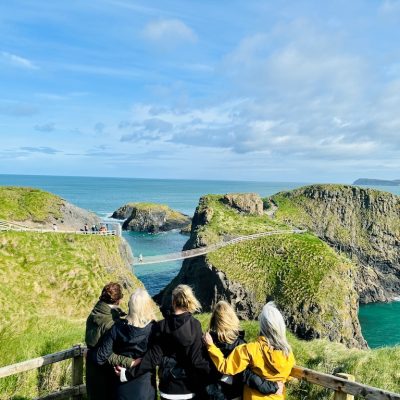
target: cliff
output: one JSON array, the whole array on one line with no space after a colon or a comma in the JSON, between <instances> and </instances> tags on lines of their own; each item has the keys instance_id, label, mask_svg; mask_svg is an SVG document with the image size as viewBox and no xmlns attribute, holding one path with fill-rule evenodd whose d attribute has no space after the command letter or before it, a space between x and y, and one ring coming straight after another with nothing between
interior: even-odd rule
<instances>
[{"instance_id":1,"label":"cliff","mask_svg":"<svg viewBox=\"0 0 400 400\"><path fill-rule=\"evenodd\" d=\"M358 296L354 286L354 276L357 272L357 267L344 257L338 254L316 236L309 234L297 235L289 234L266 237L225 247L206 256L185 260L177 277L156 297L157 301L165 304L169 302L171 291L178 283L186 283L193 287L205 311L212 309L213 304L221 299L225 299L231 303L242 318L256 319L263 304L270 299L274 299L282 310L291 331L304 339L325 338L344 343L349 346L365 347L358 320ZM237 209L226 202L226 196L211 195L201 198L193 219L191 235L184 249L204 246L237 236L272 230L290 228L284 222L272 219L267 213L261 215ZM259 204L260 198L249 200Z\"/></svg>"},{"instance_id":2,"label":"cliff","mask_svg":"<svg viewBox=\"0 0 400 400\"><path fill-rule=\"evenodd\" d=\"M389 301L400 295L400 197L388 193L370 189L340 185L313 185L288 192L279 193L270 198L270 202L276 205L275 218L276 222L282 222L309 229L338 252L345 254L358 266L355 282L360 296L360 301L364 303L380 301Z\"/></svg>"},{"instance_id":3,"label":"cliff","mask_svg":"<svg viewBox=\"0 0 400 400\"><path fill-rule=\"evenodd\" d=\"M117 210L113 213L112 218L121 219L125 219L122 228L126 230L147 232L156 233L160 231L165 231L184 228L189 225L191 221L189 217L164 205L152 203L128 203Z\"/></svg>"},{"instance_id":4,"label":"cliff","mask_svg":"<svg viewBox=\"0 0 400 400\"><path fill-rule=\"evenodd\" d=\"M87 223L89 227L95 224L99 225L101 221L97 216L66 201L60 197L42 190L22 187L10 187L2 186L0 189L0 220L19 223L28 227L50 229L55 223L59 230L79 230L83 228Z\"/></svg>"}]
</instances>

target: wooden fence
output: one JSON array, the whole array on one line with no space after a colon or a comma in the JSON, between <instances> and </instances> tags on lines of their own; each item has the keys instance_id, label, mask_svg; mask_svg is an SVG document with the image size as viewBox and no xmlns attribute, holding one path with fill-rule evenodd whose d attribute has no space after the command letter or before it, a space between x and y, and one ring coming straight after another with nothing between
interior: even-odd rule
<instances>
[{"instance_id":1,"label":"wooden fence","mask_svg":"<svg viewBox=\"0 0 400 400\"><path fill-rule=\"evenodd\" d=\"M43 366L55 363L69 359L72 359L72 387L62 388L58 391L36 399L37 400L47 400L71 398L75 400L81 400L86 393L86 387L83 381L84 358L83 353L86 347L77 345L72 348L26 361L0 368L0 378L2 378L39 368ZM291 376L298 379L330 389L334 392L334 400L351 400L356 396L371 400L400 400L400 394L394 393L377 388L365 385L354 381L354 377L350 375L344 374L331 375L319 372L306 368L295 366L291 372Z\"/></svg>"}]
</instances>

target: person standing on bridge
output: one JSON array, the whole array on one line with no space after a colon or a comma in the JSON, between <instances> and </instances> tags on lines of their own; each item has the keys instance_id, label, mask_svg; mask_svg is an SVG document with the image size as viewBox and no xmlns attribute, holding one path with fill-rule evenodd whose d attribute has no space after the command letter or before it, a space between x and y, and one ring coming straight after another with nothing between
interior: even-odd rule
<instances>
[{"instance_id":1,"label":"person standing on bridge","mask_svg":"<svg viewBox=\"0 0 400 400\"><path fill-rule=\"evenodd\" d=\"M104 286L99 300L94 307L86 321L86 328L85 339L89 352L96 349L100 342L103 335L118 321L126 314L119 308L119 304L123 296L121 285L117 283L111 282ZM115 376L113 368L109 363L100 366L95 363L88 356L86 364L86 381L87 393L90 400L108 400L112 399L115 380ZM110 357L110 363L118 364L123 366L130 367L134 361L131 357L119 356L112 354Z\"/></svg>"},{"instance_id":2,"label":"person standing on bridge","mask_svg":"<svg viewBox=\"0 0 400 400\"><path fill-rule=\"evenodd\" d=\"M243 371L248 367L256 374L271 381L279 381L284 382L288 380L295 361L291 348L286 338L286 329L283 316L275 306L273 302L269 302L263 308L259 318L260 328L260 335L257 341L242 345L235 348L226 359L223 353L214 343L212 336L208 332L204 334L204 340L207 346L209 354L214 364L219 372L225 374L234 375ZM243 400L260 400L264 399L275 400L280 400L284 399L284 392L279 391L274 394L264 395L245 384L243 394Z\"/></svg>"}]
</instances>

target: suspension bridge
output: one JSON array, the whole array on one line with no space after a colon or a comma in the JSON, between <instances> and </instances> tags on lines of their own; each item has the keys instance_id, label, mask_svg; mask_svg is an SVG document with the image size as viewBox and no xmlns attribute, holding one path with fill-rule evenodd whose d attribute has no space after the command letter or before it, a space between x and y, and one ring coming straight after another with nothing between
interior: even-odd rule
<instances>
[{"instance_id":1,"label":"suspension bridge","mask_svg":"<svg viewBox=\"0 0 400 400\"><path fill-rule=\"evenodd\" d=\"M306 232L306 230L296 229L292 229L290 230L276 230L265 232L242 236L230 240L224 241L211 245L184 251L154 256L134 257L134 262L135 266L154 264L162 263L192 258L210 253L221 248L234 244L246 241L253 240L263 237L276 235L291 234L301 234Z\"/></svg>"}]
</instances>

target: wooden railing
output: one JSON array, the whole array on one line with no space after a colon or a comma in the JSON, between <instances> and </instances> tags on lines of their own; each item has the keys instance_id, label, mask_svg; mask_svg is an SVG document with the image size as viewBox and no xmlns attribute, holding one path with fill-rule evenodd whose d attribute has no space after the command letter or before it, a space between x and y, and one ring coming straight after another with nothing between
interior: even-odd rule
<instances>
[{"instance_id":1,"label":"wooden railing","mask_svg":"<svg viewBox=\"0 0 400 400\"><path fill-rule=\"evenodd\" d=\"M39 368L43 366L55 363L69 359L72 359L72 386L66 388L62 388L58 391L36 399L37 400L47 400L71 398L75 400L80 400L86 392L86 387L83 381L83 372L84 360L83 353L86 347L77 345L72 348L26 361L0 368L0 378L2 378ZM368 400L400 400L400 395L392 392L355 382L353 375L342 374L332 375L319 372L305 368L296 366L292 369L291 376L298 379L333 390L334 392L334 400L352 400L356 396L364 398Z\"/></svg>"}]
</instances>

